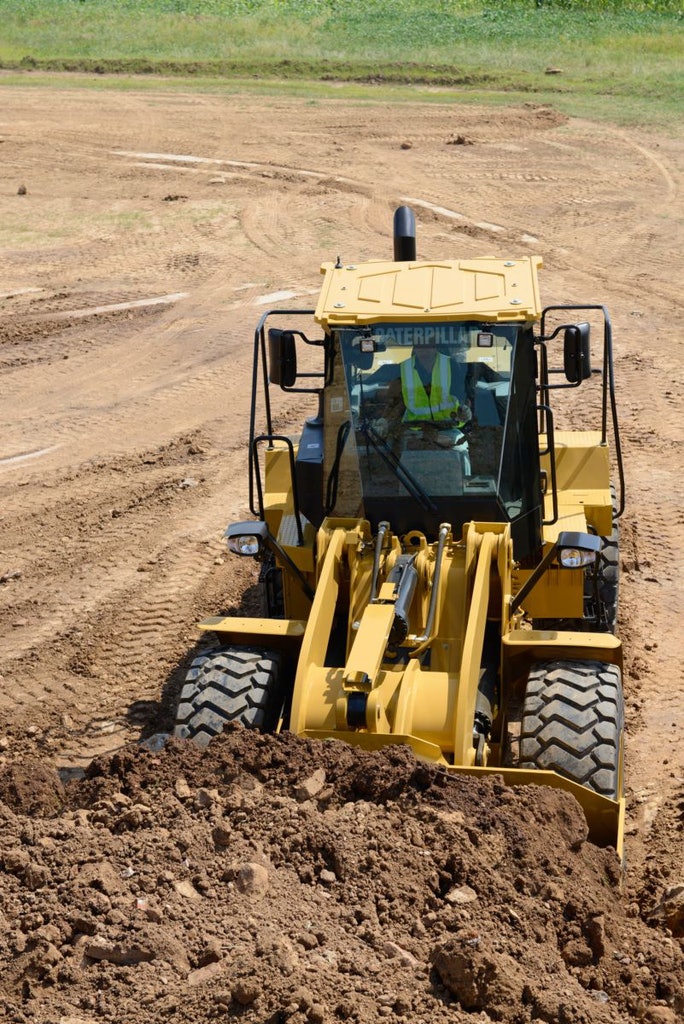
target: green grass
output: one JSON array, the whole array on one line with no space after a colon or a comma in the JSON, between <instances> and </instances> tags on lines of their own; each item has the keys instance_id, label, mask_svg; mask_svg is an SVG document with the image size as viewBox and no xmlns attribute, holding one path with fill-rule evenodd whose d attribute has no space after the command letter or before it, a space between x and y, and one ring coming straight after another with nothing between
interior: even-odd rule
<instances>
[{"instance_id":1,"label":"green grass","mask_svg":"<svg viewBox=\"0 0 684 1024\"><path fill-rule=\"evenodd\" d=\"M677 0L646 0L630 3L617 0L315 0L0 0L0 64L2 68L184 76L224 81L340 82L374 85L410 85L413 100L420 86L466 91L555 99L565 110L623 121L674 124L684 109L684 16ZM549 67L561 69L559 74L547 74Z\"/></svg>"}]
</instances>

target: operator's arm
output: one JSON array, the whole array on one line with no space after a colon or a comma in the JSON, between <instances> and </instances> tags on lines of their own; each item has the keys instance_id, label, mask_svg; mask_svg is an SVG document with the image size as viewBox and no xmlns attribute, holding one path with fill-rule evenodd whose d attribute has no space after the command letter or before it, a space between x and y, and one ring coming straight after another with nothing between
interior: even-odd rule
<instances>
[{"instance_id":1,"label":"operator's arm","mask_svg":"<svg viewBox=\"0 0 684 1024\"><path fill-rule=\"evenodd\" d=\"M382 405L382 409L379 414L385 422L384 436L395 439L400 432L405 410L405 406L400 377L398 373L396 378L392 379L384 392L384 399Z\"/></svg>"},{"instance_id":2,"label":"operator's arm","mask_svg":"<svg viewBox=\"0 0 684 1024\"><path fill-rule=\"evenodd\" d=\"M465 375L465 396L470 407L474 412L475 406L475 399L477 384L480 374L480 367L485 364L475 363L468 363Z\"/></svg>"},{"instance_id":3,"label":"operator's arm","mask_svg":"<svg viewBox=\"0 0 684 1024\"><path fill-rule=\"evenodd\" d=\"M464 363L451 358L451 377L450 394L454 400L454 408L452 412L452 418L457 425L462 426L471 421L473 404L469 391L469 383L470 363L464 373ZM475 384L472 384L472 396L474 401Z\"/></svg>"},{"instance_id":4,"label":"operator's arm","mask_svg":"<svg viewBox=\"0 0 684 1024\"><path fill-rule=\"evenodd\" d=\"M502 374L484 361L479 361L469 364L466 373L466 395L473 413L476 413L476 395L478 382L491 386L487 389L491 394L491 400L494 404L495 410L495 419L491 418L494 409L489 413L480 410L480 416L484 415L486 424L503 426L505 422L508 400L509 379L507 374Z\"/></svg>"}]
</instances>

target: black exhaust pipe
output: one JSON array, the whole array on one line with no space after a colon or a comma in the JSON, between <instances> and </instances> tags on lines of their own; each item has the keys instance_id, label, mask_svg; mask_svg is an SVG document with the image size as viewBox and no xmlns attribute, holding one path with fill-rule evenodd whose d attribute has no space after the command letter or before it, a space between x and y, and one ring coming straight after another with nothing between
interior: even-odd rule
<instances>
[{"instance_id":1,"label":"black exhaust pipe","mask_svg":"<svg viewBox=\"0 0 684 1024\"><path fill-rule=\"evenodd\" d=\"M414 211L406 205L397 208L394 214L394 262L412 262L416 260L416 227Z\"/></svg>"}]
</instances>

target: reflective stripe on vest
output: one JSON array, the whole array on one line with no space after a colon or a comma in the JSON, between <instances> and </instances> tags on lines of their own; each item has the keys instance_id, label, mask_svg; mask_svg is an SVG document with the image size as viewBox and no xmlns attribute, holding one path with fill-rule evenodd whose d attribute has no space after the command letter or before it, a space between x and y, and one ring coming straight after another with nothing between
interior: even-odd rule
<instances>
[{"instance_id":1,"label":"reflective stripe on vest","mask_svg":"<svg viewBox=\"0 0 684 1024\"><path fill-rule=\"evenodd\" d=\"M451 420L451 413L460 403L450 394L451 382L451 363L448 357L440 353L435 360L432 371L429 398L411 357L401 363L401 373L402 395L405 407L403 422L426 420L442 421Z\"/></svg>"}]
</instances>

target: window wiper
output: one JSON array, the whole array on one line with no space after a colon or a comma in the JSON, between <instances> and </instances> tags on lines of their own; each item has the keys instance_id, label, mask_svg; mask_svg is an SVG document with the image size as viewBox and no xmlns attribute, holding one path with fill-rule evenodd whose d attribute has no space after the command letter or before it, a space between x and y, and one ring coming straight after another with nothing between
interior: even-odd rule
<instances>
[{"instance_id":1,"label":"window wiper","mask_svg":"<svg viewBox=\"0 0 684 1024\"><path fill-rule=\"evenodd\" d=\"M363 419L359 425L359 430L408 492L421 506L424 510L433 513L437 513L437 508L421 485L400 461L386 441L375 429L367 419Z\"/></svg>"}]
</instances>

